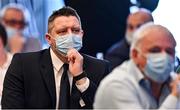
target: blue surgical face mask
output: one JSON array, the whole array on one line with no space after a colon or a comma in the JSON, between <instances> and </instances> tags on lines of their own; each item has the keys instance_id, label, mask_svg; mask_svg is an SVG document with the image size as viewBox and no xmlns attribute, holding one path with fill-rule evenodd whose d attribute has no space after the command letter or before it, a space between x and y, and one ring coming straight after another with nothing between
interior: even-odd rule
<instances>
[{"instance_id":1,"label":"blue surgical face mask","mask_svg":"<svg viewBox=\"0 0 180 110\"><path fill-rule=\"evenodd\" d=\"M14 28L10 27L6 27L6 30L8 38L10 38L19 33L20 33L22 32Z\"/></svg>"},{"instance_id":2,"label":"blue surgical face mask","mask_svg":"<svg viewBox=\"0 0 180 110\"><path fill-rule=\"evenodd\" d=\"M57 50L66 55L69 49L74 48L79 51L82 47L82 40L81 36L74 34L66 34L68 35L61 36L57 36L55 40L56 42L56 46Z\"/></svg>"},{"instance_id":3,"label":"blue surgical face mask","mask_svg":"<svg viewBox=\"0 0 180 110\"><path fill-rule=\"evenodd\" d=\"M173 71L174 66L174 62L173 57L169 55L166 53L149 53L151 54L147 54L146 58L147 58L146 64L144 70L144 74L151 79L156 82L161 83L165 82L169 77L170 76L170 72Z\"/></svg>"}]
</instances>

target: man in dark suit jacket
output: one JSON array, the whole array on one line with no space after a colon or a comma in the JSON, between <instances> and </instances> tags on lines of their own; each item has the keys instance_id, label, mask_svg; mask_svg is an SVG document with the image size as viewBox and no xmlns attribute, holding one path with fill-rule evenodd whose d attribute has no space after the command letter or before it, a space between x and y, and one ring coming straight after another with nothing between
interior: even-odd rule
<instances>
[{"instance_id":1,"label":"man in dark suit jacket","mask_svg":"<svg viewBox=\"0 0 180 110\"><path fill-rule=\"evenodd\" d=\"M56 11L49 17L48 24L48 33L46 34L46 38L51 47L48 49L37 52L15 54L10 66L6 74L3 91L2 102L2 108L64 108L62 109L75 108L79 109L82 108L92 108L94 97L97 87L104 76L109 73L108 63L106 61L100 60L94 58L84 54L80 54L78 51L82 46L82 40L83 32L81 26L80 19L78 15L75 10L69 7L64 7ZM61 87L65 78L65 75L64 72L68 78L68 85ZM67 74L65 71L64 64L68 64L68 69ZM66 97L63 101L62 97ZM69 91L64 92L65 89ZM66 95L60 95L64 93ZM71 87L68 89L66 88Z\"/></svg>"},{"instance_id":2,"label":"man in dark suit jacket","mask_svg":"<svg viewBox=\"0 0 180 110\"><path fill-rule=\"evenodd\" d=\"M134 13L132 13L128 16L127 20L127 24L126 29L125 38L124 38L120 41L116 43L109 48L107 52L105 58L106 59L109 61L110 61L111 66L111 70L118 66L119 65L124 62L124 61L129 59L130 46L132 42L133 38L133 32L143 24L148 22L153 21L153 18L151 14L148 10L141 8L140 10Z\"/></svg>"}]
</instances>

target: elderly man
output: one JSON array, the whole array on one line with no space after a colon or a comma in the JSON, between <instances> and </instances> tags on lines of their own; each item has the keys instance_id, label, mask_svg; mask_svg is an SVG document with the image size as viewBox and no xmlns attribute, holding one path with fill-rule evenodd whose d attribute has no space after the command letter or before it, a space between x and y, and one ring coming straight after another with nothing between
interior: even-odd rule
<instances>
[{"instance_id":1,"label":"elderly man","mask_svg":"<svg viewBox=\"0 0 180 110\"><path fill-rule=\"evenodd\" d=\"M41 45L38 39L33 37L34 36L25 35L24 33L26 28L30 22L28 22L27 18L28 16L26 12L28 11L25 7L20 4L11 3L3 7L0 13L1 22L4 26L6 28L8 39L8 43L7 47L8 51L9 51L14 54L15 53L24 52L28 52L37 51L41 49Z\"/></svg>"},{"instance_id":2,"label":"elderly man","mask_svg":"<svg viewBox=\"0 0 180 110\"><path fill-rule=\"evenodd\" d=\"M109 73L108 63L105 61L96 59L87 55L78 53L78 50L80 50L82 46L83 31L81 26L81 22L79 16L74 9L68 7L64 7L56 11L49 17L48 22L48 33L46 34L46 38L50 46L50 49L46 49L38 52L27 53L15 54L11 64L7 72L4 83L2 102L2 108L54 108L52 109L59 108L63 109L74 108L92 108L94 97L97 87L104 76Z\"/></svg>"},{"instance_id":3,"label":"elderly man","mask_svg":"<svg viewBox=\"0 0 180 110\"><path fill-rule=\"evenodd\" d=\"M123 109L156 109L160 108L167 109L176 109L179 101L180 91L177 90L178 86L180 82L180 76L179 76L171 82L170 78L170 74L173 70L174 64L174 59L176 42L171 33L165 27L151 23L149 23L144 25L138 29L134 36L133 42L131 48L131 56L130 60L125 62L113 70L112 73L103 80L98 89L95 99L94 108L103 108L116 109L114 108Z\"/></svg>"},{"instance_id":4,"label":"elderly man","mask_svg":"<svg viewBox=\"0 0 180 110\"><path fill-rule=\"evenodd\" d=\"M153 21L153 16L152 18L151 12L143 8L140 8L137 12L133 13L130 14L127 19L127 24L126 28L125 37L120 41L116 43L111 47L108 50L106 54L105 59L108 59L106 60L110 61L111 65L111 69L113 69L119 65L124 62L124 61L129 59L130 46L132 42L133 37L132 36L135 30L141 26L143 24L148 22Z\"/></svg>"}]
</instances>

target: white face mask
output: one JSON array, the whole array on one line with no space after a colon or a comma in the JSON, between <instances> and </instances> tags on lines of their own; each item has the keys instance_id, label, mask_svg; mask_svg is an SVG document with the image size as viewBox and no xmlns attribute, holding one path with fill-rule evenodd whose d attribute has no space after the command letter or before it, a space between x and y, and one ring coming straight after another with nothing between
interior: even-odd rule
<instances>
[{"instance_id":1,"label":"white face mask","mask_svg":"<svg viewBox=\"0 0 180 110\"><path fill-rule=\"evenodd\" d=\"M144 71L145 75L151 79L156 82L161 83L165 82L169 77L170 76L170 72L173 71L174 66L174 62L173 57L169 55L166 53L149 53L151 54L147 54L146 59L147 57L146 65L144 69Z\"/></svg>"},{"instance_id":2,"label":"white face mask","mask_svg":"<svg viewBox=\"0 0 180 110\"><path fill-rule=\"evenodd\" d=\"M8 38L10 38L17 34L19 34L23 32L21 31L20 31L14 28L10 27L6 27L6 30Z\"/></svg>"},{"instance_id":3,"label":"white face mask","mask_svg":"<svg viewBox=\"0 0 180 110\"><path fill-rule=\"evenodd\" d=\"M129 45L131 45L133 40L133 32L128 32L126 31L125 35L126 41L127 41Z\"/></svg>"},{"instance_id":4,"label":"white face mask","mask_svg":"<svg viewBox=\"0 0 180 110\"><path fill-rule=\"evenodd\" d=\"M55 40L56 42L56 46L57 50L64 54L67 54L68 50L72 48L74 48L79 51L82 47L82 40L81 36L74 34L66 34L68 35L61 36L57 36Z\"/></svg>"}]
</instances>

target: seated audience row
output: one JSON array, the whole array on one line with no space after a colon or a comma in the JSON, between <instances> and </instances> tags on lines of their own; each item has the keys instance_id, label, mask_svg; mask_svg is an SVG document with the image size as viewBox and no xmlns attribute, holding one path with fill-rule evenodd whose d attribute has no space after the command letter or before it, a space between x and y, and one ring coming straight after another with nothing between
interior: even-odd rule
<instances>
[{"instance_id":1,"label":"seated audience row","mask_svg":"<svg viewBox=\"0 0 180 110\"><path fill-rule=\"evenodd\" d=\"M35 45L35 40L29 40L23 36L23 30L28 24L25 19L21 5L14 4L4 8L1 14L0 37L0 64L0 73L2 69L0 85L0 92L2 96L2 109L15 108L31 108L66 109L92 109L94 104L94 109L156 109L160 108L165 109L178 109L180 106L179 100L180 92L180 76L174 72L174 63L176 42L173 36L169 30L162 26L148 21L153 21L151 13L145 9L141 9L137 12L129 15L127 22L127 26L126 37L112 50L115 51L115 58L109 59L111 64L105 60L100 60L85 54L78 52L82 47L84 33L81 25L81 21L79 15L73 8L66 6L58 10L54 11L48 20L48 29L45 38L50 46L49 48L35 52L26 52L29 51L35 51L40 49L40 46ZM28 50L26 45L35 46L36 50ZM111 73L109 67L115 68ZM7 52L7 48L11 53ZM9 45L5 48L7 43ZM13 59L11 55L14 54Z\"/></svg>"}]
</instances>

